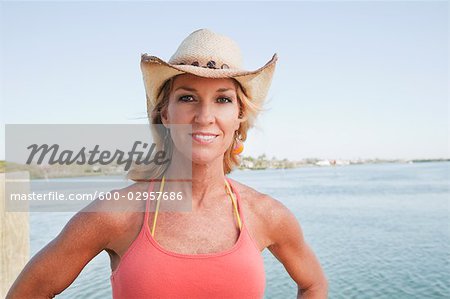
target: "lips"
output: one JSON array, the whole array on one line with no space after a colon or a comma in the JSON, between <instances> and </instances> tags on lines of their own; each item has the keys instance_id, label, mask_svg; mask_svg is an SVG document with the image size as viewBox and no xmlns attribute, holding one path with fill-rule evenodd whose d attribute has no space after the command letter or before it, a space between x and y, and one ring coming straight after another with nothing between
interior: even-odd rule
<instances>
[{"instance_id":1,"label":"lips","mask_svg":"<svg viewBox=\"0 0 450 299\"><path fill-rule=\"evenodd\" d=\"M201 144L208 144L212 142L217 138L218 134L202 132L196 132L189 134L191 135L193 140L198 143Z\"/></svg>"}]
</instances>

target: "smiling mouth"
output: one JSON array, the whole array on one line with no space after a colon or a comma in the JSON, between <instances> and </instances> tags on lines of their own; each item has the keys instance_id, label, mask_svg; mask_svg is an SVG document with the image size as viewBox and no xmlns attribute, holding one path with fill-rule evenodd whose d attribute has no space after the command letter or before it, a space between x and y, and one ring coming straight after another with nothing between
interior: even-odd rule
<instances>
[{"instance_id":1,"label":"smiling mouth","mask_svg":"<svg viewBox=\"0 0 450 299\"><path fill-rule=\"evenodd\" d=\"M211 134L205 134L197 133L193 133L189 135L191 135L192 139L198 143L203 144L208 144L214 141L218 136L219 135Z\"/></svg>"}]
</instances>

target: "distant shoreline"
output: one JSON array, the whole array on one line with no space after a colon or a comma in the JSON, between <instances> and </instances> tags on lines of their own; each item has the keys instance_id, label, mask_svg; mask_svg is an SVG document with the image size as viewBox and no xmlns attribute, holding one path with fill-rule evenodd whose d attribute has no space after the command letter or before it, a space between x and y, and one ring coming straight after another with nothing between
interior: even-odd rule
<instances>
[{"instance_id":1,"label":"distant shoreline","mask_svg":"<svg viewBox=\"0 0 450 299\"><path fill-rule=\"evenodd\" d=\"M291 161L286 159L280 160L273 158L269 160L264 154L257 158L249 157L241 157L241 165L236 169L243 170L255 170L278 169L290 169L306 167L330 167L354 165L369 164L399 163L406 164L440 162L449 162L450 159L414 159L410 160L402 159L394 159L390 160L384 159L369 159L347 160L334 160L312 158L295 161ZM123 168L116 165L99 166L85 165L57 165L50 167L43 167L36 165L22 165L11 163L8 167L8 172L25 171L30 172L30 179L63 178L97 176L116 176L125 174ZM0 173L6 173L6 162L0 159Z\"/></svg>"}]
</instances>

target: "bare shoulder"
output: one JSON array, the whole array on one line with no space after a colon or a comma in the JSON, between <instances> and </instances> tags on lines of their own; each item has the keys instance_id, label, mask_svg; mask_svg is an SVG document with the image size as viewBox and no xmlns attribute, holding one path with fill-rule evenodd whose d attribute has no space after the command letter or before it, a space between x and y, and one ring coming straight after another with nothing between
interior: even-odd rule
<instances>
[{"instance_id":1,"label":"bare shoulder","mask_svg":"<svg viewBox=\"0 0 450 299\"><path fill-rule=\"evenodd\" d=\"M292 224L296 219L292 212L280 201L269 195L258 191L253 188L239 182L232 180L233 184L237 189L240 195L242 204L243 204L246 216L252 221L253 231L256 237L259 238L261 249L268 247L275 242L274 235L278 229L284 225Z\"/></svg>"},{"instance_id":2,"label":"bare shoulder","mask_svg":"<svg viewBox=\"0 0 450 299\"><path fill-rule=\"evenodd\" d=\"M234 187L236 186L245 205L251 207L252 211L256 213L263 219L270 221L277 221L287 215L291 213L289 209L280 201L267 194L258 191L253 188L232 179Z\"/></svg>"},{"instance_id":3,"label":"bare shoulder","mask_svg":"<svg viewBox=\"0 0 450 299\"><path fill-rule=\"evenodd\" d=\"M136 193L145 191L148 184L136 183L124 188L111 190L108 196L110 200L98 198L74 216L74 221L81 223L89 223L94 226L96 231L101 233L108 237L108 243L104 248L116 251L117 248L121 248L121 244L128 243L129 239L135 237L138 229L142 223L143 217L142 217L145 206L145 201L141 200L128 200L129 193Z\"/></svg>"}]
</instances>

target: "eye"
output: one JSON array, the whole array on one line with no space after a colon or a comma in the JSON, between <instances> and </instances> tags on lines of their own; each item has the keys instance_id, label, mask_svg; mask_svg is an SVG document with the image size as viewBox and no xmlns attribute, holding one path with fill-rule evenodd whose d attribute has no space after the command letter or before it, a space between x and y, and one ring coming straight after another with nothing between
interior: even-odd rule
<instances>
[{"instance_id":1,"label":"eye","mask_svg":"<svg viewBox=\"0 0 450 299\"><path fill-rule=\"evenodd\" d=\"M179 101L184 102L191 102L195 99L190 95L185 95L180 97L179 96Z\"/></svg>"},{"instance_id":2,"label":"eye","mask_svg":"<svg viewBox=\"0 0 450 299\"><path fill-rule=\"evenodd\" d=\"M227 97L221 97L217 99L217 102L222 103L232 103L232 99L231 99Z\"/></svg>"}]
</instances>

